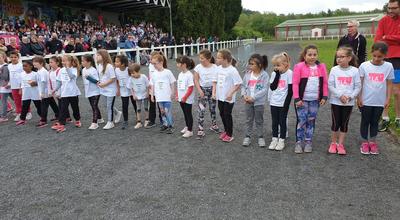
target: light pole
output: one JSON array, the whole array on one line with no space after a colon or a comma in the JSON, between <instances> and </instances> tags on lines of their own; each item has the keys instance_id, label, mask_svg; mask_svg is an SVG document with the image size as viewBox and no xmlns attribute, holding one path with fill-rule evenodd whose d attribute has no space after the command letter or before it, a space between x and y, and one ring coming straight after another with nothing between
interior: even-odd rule
<instances>
[{"instance_id":1,"label":"light pole","mask_svg":"<svg viewBox=\"0 0 400 220\"><path fill-rule=\"evenodd\" d=\"M170 36L172 39L173 34L172 23L172 9L171 0L167 0L168 8L169 6L170 20Z\"/></svg>"}]
</instances>

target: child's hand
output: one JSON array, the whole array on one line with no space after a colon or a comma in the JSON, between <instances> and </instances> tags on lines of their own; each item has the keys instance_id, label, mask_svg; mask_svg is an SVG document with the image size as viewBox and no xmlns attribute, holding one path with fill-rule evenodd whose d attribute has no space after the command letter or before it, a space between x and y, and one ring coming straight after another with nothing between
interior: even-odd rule
<instances>
[{"instance_id":1,"label":"child's hand","mask_svg":"<svg viewBox=\"0 0 400 220\"><path fill-rule=\"evenodd\" d=\"M299 100L301 101L299 101L295 103L296 105L296 107L302 107L303 105L303 101Z\"/></svg>"},{"instance_id":2,"label":"child's hand","mask_svg":"<svg viewBox=\"0 0 400 220\"><path fill-rule=\"evenodd\" d=\"M230 101L232 101L232 97L233 99L232 95L227 95L229 96L226 96L225 100L229 102Z\"/></svg>"},{"instance_id":3,"label":"child's hand","mask_svg":"<svg viewBox=\"0 0 400 220\"><path fill-rule=\"evenodd\" d=\"M37 86L37 82L32 80L29 80L28 83L31 87L33 87Z\"/></svg>"},{"instance_id":4,"label":"child's hand","mask_svg":"<svg viewBox=\"0 0 400 220\"><path fill-rule=\"evenodd\" d=\"M185 97L183 97L181 101L184 103L188 102L187 101L187 98Z\"/></svg>"},{"instance_id":5,"label":"child's hand","mask_svg":"<svg viewBox=\"0 0 400 220\"><path fill-rule=\"evenodd\" d=\"M216 95L214 94L212 94L212 98L211 96L212 100L216 100Z\"/></svg>"},{"instance_id":6,"label":"child's hand","mask_svg":"<svg viewBox=\"0 0 400 220\"><path fill-rule=\"evenodd\" d=\"M201 89L199 92L199 96L200 98L204 98L204 94L205 95L203 91Z\"/></svg>"},{"instance_id":7,"label":"child's hand","mask_svg":"<svg viewBox=\"0 0 400 220\"><path fill-rule=\"evenodd\" d=\"M326 101L325 99L321 99L320 104L321 106L325 105Z\"/></svg>"},{"instance_id":8,"label":"child's hand","mask_svg":"<svg viewBox=\"0 0 400 220\"><path fill-rule=\"evenodd\" d=\"M390 105L390 99L386 99L384 107L386 109L388 109Z\"/></svg>"},{"instance_id":9,"label":"child's hand","mask_svg":"<svg viewBox=\"0 0 400 220\"><path fill-rule=\"evenodd\" d=\"M20 94L18 95L22 95L22 89L19 89L18 93Z\"/></svg>"},{"instance_id":10,"label":"child's hand","mask_svg":"<svg viewBox=\"0 0 400 220\"><path fill-rule=\"evenodd\" d=\"M137 101L138 99L139 98L135 95L133 95L134 100Z\"/></svg>"},{"instance_id":11,"label":"child's hand","mask_svg":"<svg viewBox=\"0 0 400 220\"><path fill-rule=\"evenodd\" d=\"M98 87L103 88L104 88L104 84L99 82L97 83Z\"/></svg>"},{"instance_id":12,"label":"child's hand","mask_svg":"<svg viewBox=\"0 0 400 220\"><path fill-rule=\"evenodd\" d=\"M120 96L120 90L118 90L117 89L116 96Z\"/></svg>"},{"instance_id":13,"label":"child's hand","mask_svg":"<svg viewBox=\"0 0 400 220\"><path fill-rule=\"evenodd\" d=\"M362 102L361 98L358 98L357 100L357 104L359 108L363 107L363 100Z\"/></svg>"},{"instance_id":14,"label":"child's hand","mask_svg":"<svg viewBox=\"0 0 400 220\"><path fill-rule=\"evenodd\" d=\"M348 97L344 95L343 94L340 98L340 100L343 104L347 104L348 102Z\"/></svg>"}]
</instances>

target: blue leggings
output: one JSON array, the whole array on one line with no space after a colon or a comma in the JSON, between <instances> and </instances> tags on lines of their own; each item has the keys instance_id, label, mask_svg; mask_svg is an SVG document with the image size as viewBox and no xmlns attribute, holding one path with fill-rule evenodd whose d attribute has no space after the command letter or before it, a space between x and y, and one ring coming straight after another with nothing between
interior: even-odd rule
<instances>
[{"instance_id":1,"label":"blue leggings","mask_svg":"<svg viewBox=\"0 0 400 220\"><path fill-rule=\"evenodd\" d=\"M317 100L313 101L303 101L303 106L299 107L296 107L297 124L296 133L296 141L299 142L308 141L306 142L311 142L313 137L313 133L315 128L315 122L317 115L319 107L319 102L320 101Z\"/></svg>"},{"instance_id":2,"label":"blue leggings","mask_svg":"<svg viewBox=\"0 0 400 220\"><path fill-rule=\"evenodd\" d=\"M158 102L159 107L161 112L163 123L163 125L170 127L172 127L174 123L172 113L172 102Z\"/></svg>"}]
</instances>

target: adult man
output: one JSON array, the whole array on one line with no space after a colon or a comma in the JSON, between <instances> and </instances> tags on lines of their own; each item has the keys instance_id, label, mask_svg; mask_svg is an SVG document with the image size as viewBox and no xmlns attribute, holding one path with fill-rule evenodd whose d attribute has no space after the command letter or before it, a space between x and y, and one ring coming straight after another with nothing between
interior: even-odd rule
<instances>
[{"instance_id":1,"label":"adult man","mask_svg":"<svg viewBox=\"0 0 400 220\"><path fill-rule=\"evenodd\" d=\"M352 20L347 23L347 27L348 33L340 39L337 48L338 48L342 46L348 46L352 48L354 53L358 58L358 64L365 62L367 55L366 50L366 46L367 42L364 36L362 35L358 32L358 28L360 24L357 20ZM336 59L334 59L334 65L337 65Z\"/></svg>"},{"instance_id":2,"label":"adult man","mask_svg":"<svg viewBox=\"0 0 400 220\"><path fill-rule=\"evenodd\" d=\"M63 48L63 43L59 40L57 35L56 33L52 33L51 40L47 41L46 45L46 49L49 53L53 54L57 53L55 52L61 53L61 52Z\"/></svg>"},{"instance_id":3,"label":"adult man","mask_svg":"<svg viewBox=\"0 0 400 220\"><path fill-rule=\"evenodd\" d=\"M395 108L396 114L395 125L396 129L400 129L400 0L389 0L387 9L388 9L387 15L382 18L379 22L374 41L383 41L388 44L389 48L386 61L392 63L395 71L395 78L393 81L393 89ZM386 131L390 125L390 121L388 113L388 109L385 109L382 116L382 120L379 127L379 131Z\"/></svg>"}]
</instances>

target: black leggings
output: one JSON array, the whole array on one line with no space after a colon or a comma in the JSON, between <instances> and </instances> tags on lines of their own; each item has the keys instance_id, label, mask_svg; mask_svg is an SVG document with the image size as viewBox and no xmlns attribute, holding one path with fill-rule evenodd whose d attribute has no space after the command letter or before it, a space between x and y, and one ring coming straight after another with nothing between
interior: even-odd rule
<instances>
[{"instance_id":1,"label":"black leggings","mask_svg":"<svg viewBox=\"0 0 400 220\"><path fill-rule=\"evenodd\" d=\"M193 125L192 107L192 104L189 104L180 102L180 105L182 110L184 114L185 122L188 129L188 131L192 131Z\"/></svg>"},{"instance_id":2,"label":"black leggings","mask_svg":"<svg viewBox=\"0 0 400 220\"><path fill-rule=\"evenodd\" d=\"M231 137L232 137L233 133L233 125L232 112L234 104L235 103L231 103L220 101L218 101L218 107L219 111L224 127L224 129L227 135Z\"/></svg>"},{"instance_id":3,"label":"black leggings","mask_svg":"<svg viewBox=\"0 0 400 220\"><path fill-rule=\"evenodd\" d=\"M278 136L282 139L286 139L287 127L287 123L288 107L283 107L269 106L271 107L272 125L272 136L278 138Z\"/></svg>"},{"instance_id":4,"label":"black leggings","mask_svg":"<svg viewBox=\"0 0 400 220\"><path fill-rule=\"evenodd\" d=\"M100 108L99 110L98 104L100 99L100 95L98 95L96 96L88 97L90 105L91 105L92 111L92 123L97 123L97 120L102 118L101 115Z\"/></svg>"},{"instance_id":5,"label":"black leggings","mask_svg":"<svg viewBox=\"0 0 400 220\"><path fill-rule=\"evenodd\" d=\"M126 97L122 97L121 95L122 105L122 111L123 113L124 121L128 121L128 115L129 99L130 99L135 111L136 114L137 110L137 107L136 102L133 98L133 96Z\"/></svg>"},{"instance_id":6,"label":"black leggings","mask_svg":"<svg viewBox=\"0 0 400 220\"><path fill-rule=\"evenodd\" d=\"M347 133L348 129L348 126L353 107L354 106L341 106L332 104L331 106L331 110L332 124L331 129L333 132L337 132L340 128L340 132L345 133Z\"/></svg>"},{"instance_id":7,"label":"black leggings","mask_svg":"<svg viewBox=\"0 0 400 220\"><path fill-rule=\"evenodd\" d=\"M361 121L360 130L361 136L363 139L365 141L370 139L373 140L375 139L378 133L378 126L380 118L384 109L383 107L366 106L362 106L364 107L361 107ZM368 130L369 132L369 137L368 134Z\"/></svg>"},{"instance_id":8,"label":"black leggings","mask_svg":"<svg viewBox=\"0 0 400 220\"><path fill-rule=\"evenodd\" d=\"M61 98L60 113L60 119L59 121L61 125L65 125L66 121L66 119L69 113L68 108L70 104L73 112L73 116L76 121L79 121L80 119L79 104L79 100L78 96L73 96L75 97L63 97Z\"/></svg>"},{"instance_id":9,"label":"black leggings","mask_svg":"<svg viewBox=\"0 0 400 220\"><path fill-rule=\"evenodd\" d=\"M59 108L54 98L53 97L49 97L47 98L43 98L41 101L41 121L43 122L47 122L48 110L49 106L51 107L54 113L56 118L60 117L59 116Z\"/></svg>"},{"instance_id":10,"label":"black leggings","mask_svg":"<svg viewBox=\"0 0 400 220\"><path fill-rule=\"evenodd\" d=\"M40 117L41 115L41 101L39 100L26 100L22 100L22 108L20 118L22 120L26 120L26 116L29 110L29 109L31 102L32 101L33 101L34 104L37 110L37 113Z\"/></svg>"},{"instance_id":11,"label":"black leggings","mask_svg":"<svg viewBox=\"0 0 400 220\"><path fill-rule=\"evenodd\" d=\"M159 114L159 118L161 125L162 123L162 118L161 111L157 104L156 105L156 100L154 96L154 102L151 101L151 96L149 96L149 120L151 123L155 123L156 113L156 107L158 108Z\"/></svg>"}]
</instances>

